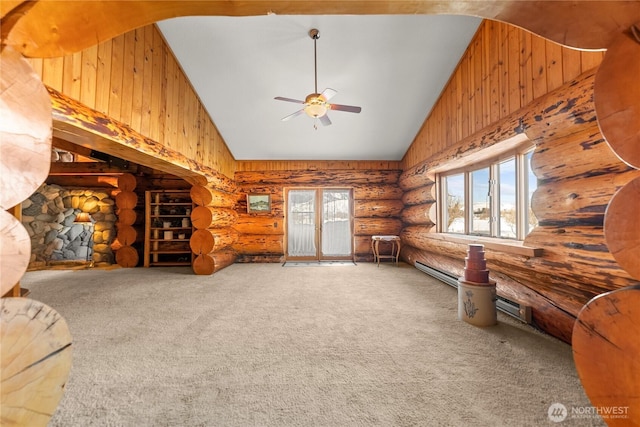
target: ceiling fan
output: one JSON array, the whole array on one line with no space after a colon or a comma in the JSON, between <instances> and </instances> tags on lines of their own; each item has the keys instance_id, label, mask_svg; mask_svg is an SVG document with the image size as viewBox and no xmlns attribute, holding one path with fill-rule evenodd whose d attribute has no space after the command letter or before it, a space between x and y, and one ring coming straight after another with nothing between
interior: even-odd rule
<instances>
[{"instance_id":1,"label":"ceiling fan","mask_svg":"<svg viewBox=\"0 0 640 427\"><path fill-rule=\"evenodd\" d=\"M322 93L318 93L317 84L317 63L316 42L319 37L319 29L311 29L308 34L314 41L314 66L315 78L314 93L308 95L304 101L283 97L276 97L273 99L284 101L303 104L303 108L281 119L283 122L300 115L305 112L309 117L320 120L323 126L331 125L331 121L327 115L328 110L333 110L350 112L355 113L360 113L362 107L327 103L338 92L333 89L327 87Z\"/></svg>"}]
</instances>

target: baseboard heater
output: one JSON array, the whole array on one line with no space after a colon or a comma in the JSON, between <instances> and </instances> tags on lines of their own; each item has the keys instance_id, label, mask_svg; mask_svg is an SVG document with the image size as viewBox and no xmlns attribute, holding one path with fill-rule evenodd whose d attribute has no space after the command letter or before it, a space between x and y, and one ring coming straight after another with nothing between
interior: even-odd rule
<instances>
[{"instance_id":1,"label":"baseboard heater","mask_svg":"<svg viewBox=\"0 0 640 427\"><path fill-rule=\"evenodd\" d=\"M496 305L497 309L519 320L528 324L531 324L531 307L518 304L518 303L498 295L497 298ZM419 270L457 289L458 285L457 277L433 268L425 264L415 260L415 267Z\"/></svg>"}]
</instances>

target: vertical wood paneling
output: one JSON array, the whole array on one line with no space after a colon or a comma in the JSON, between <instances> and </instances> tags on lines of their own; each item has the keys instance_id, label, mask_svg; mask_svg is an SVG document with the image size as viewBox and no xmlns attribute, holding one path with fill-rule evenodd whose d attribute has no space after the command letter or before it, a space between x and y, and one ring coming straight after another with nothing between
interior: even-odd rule
<instances>
[{"instance_id":1,"label":"vertical wood paneling","mask_svg":"<svg viewBox=\"0 0 640 427\"><path fill-rule=\"evenodd\" d=\"M141 129L143 110L144 80L145 54L145 35L144 28L139 28L134 31L135 36L134 59L132 72L133 74L133 86L132 105L130 125L135 129Z\"/></svg>"},{"instance_id":2,"label":"vertical wood paneling","mask_svg":"<svg viewBox=\"0 0 640 427\"><path fill-rule=\"evenodd\" d=\"M75 99L80 99L81 85L82 61L82 52L78 52L65 58L63 69L63 91Z\"/></svg>"},{"instance_id":3,"label":"vertical wood paneling","mask_svg":"<svg viewBox=\"0 0 640 427\"><path fill-rule=\"evenodd\" d=\"M482 61L483 35L482 31L478 31L478 36L472 43L473 48L472 71L471 78L473 94L473 101L472 120L473 132L476 132L484 128L483 117L484 96L483 91L483 70L484 72Z\"/></svg>"},{"instance_id":4,"label":"vertical wood paneling","mask_svg":"<svg viewBox=\"0 0 640 427\"><path fill-rule=\"evenodd\" d=\"M551 91L559 87L564 83L562 65L562 46L552 43L546 43L547 83L547 92Z\"/></svg>"},{"instance_id":5,"label":"vertical wood paneling","mask_svg":"<svg viewBox=\"0 0 640 427\"><path fill-rule=\"evenodd\" d=\"M547 76L546 69L547 65L546 54L546 43L544 39L536 36L531 36L531 55L532 85L532 93L534 99L539 97L547 93Z\"/></svg>"},{"instance_id":6,"label":"vertical wood paneling","mask_svg":"<svg viewBox=\"0 0 640 427\"><path fill-rule=\"evenodd\" d=\"M110 87L111 75L112 45L112 41L111 40L98 44L97 61L96 95L95 104L95 109L102 113L107 114L109 110Z\"/></svg>"},{"instance_id":7,"label":"vertical wood paneling","mask_svg":"<svg viewBox=\"0 0 640 427\"><path fill-rule=\"evenodd\" d=\"M596 52L582 51L581 54L581 58L582 66L583 70L587 70L595 67L599 65L604 57L604 52L599 52L601 51Z\"/></svg>"},{"instance_id":8,"label":"vertical wood paneling","mask_svg":"<svg viewBox=\"0 0 640 427\"><path fill-rule=\"evenodd\" d=\"M562 49L562 63L563 81L566 82L575 78L581 74L582 68L582 64L581 59L582 55L580 51L569 49Z\"/></svg>"},{"instance_id":9,"label":"vertical wood paneling","mask_svg":"<svg viewBox=\"0 0 640 427\"><path fill-rule=\"evenodd\" d=\"M506 117L511 111L509 76L510 53L509 48L509 28L501 24L498 28L500 35L500 65L499 69L500 83L499 117Z\"/></svg>"},{"instance_id":10,"label":"vertical wood paneling","mask_svg":"<svg viewBox=\"0 0 640 427\"><path fill-rule=\"evenodd\" d=\"M519 72L520 56L520 47L518 41L520 30L515 27L509 26L507 27L508 35L508 40L504 43L508 44L509 57L508 62L508 68L506 71L508 79L509 95L509 115L521 108L520 89L520 76Z\"/></svg>"},{"instance_id":11,"label":"vertical wood paneling","mask_svg":"<svg viewBox=\"0 0 640 427\"><path fill-rule=\"evenodd\" d=\"M45 84L59 91L63 90L62 89L63 80L64 62L64 58L54 58L47 61L48 62L48 66L42 68L42 79ZM41 59L40 64L44 63Z\"/></svg>"},{"instance_id":12,"label":"vertical wood paneling","mask_svg":"<svg viewBox=\"0 0 640 427\"><path fill-rule=\"evenodd\" d=\"M564 84L586 71L598 66L603 57L603 52L582 52L569 49L543 39L518 28L500 22L484 21L481 25L437 102L404 157L403 168L407 169L428 159L436 153L521 109L535 99Z\"/></svg>"},{"instance_id":13,"label":"vertical wood paneling","mask_svg":"<svg viewBox=\"0 0 640 427\"><path fill-rule=\"evenodd\" d=\"M93 46L81 52L82 57L81 70L81 84L80 101L87 105L95 105L96 97L97 74L98 48L97 46Z\"/></svg>"},{"instance_id":14,"label":"vertical wood paneling","mask_svg":"<svg viewBox=\"0 0 640 427\"><path fill-rule=\"evenodd\" d=\"M520 107L525 106L533 100L533 75L532 52L532 35L524 31L519 32L520 46L520 78L519 82L520 90Z\"/></svg>"},{"instance_id":15,"label":"vertical wood paneling","mask_svg":"<svg viewBox=\"0 0 640 427\"><path fill-rule=\"evenodd\" d=\"M123 77L124 54L125 40L124 36L119 36L113 39L112 48L112 61L110 85L111 89L109 100L109 106L107 114L117 120L123 121L121 114L122 83Z\"/></svg>"},{"instance_id":16,"label":"vertical wood paneling","mask_svg":"<svg viewBox=\"0 0 640 427\"><path fill-rule=\"evenodd\" d=\"M156 27L151 25L127 33L78 53L61 58L41 59L29 59L30 63L46 84L87 106L126 124L136 131L199 162L204 166L212 167L229 177L233 177L236 162L167 45Z\"/></svg>"},{"instance_id":17,"label":"vertical wood paneling","mask_svg":"<svg viewBox=\"0 0 640 427\"><path fill-rule=\"evenodd\" d=\"M154 66L153 61L153 26L148 26L144 28L143 72L142 98L141 101L141 117L140 132L144 135L150 135L152 116L151 112L152 84Z\"/></svg>"},{"instance_id":18,"label":"vertical wood paneling","mask_svg":"<svg viewBox=\"0 0 640 427\"><path fill-rule=\"evenodd\" d=\"M461 75L461 81L459 90L462 92L461 101L462 99L462 119L461 134L457 136L460 140L467 135L471 134L470 113L471 115L471 104L470 100L472 95L470 91L471 86L470 81L470 62L468 53L467 53L458 70ZM431 123L428 120L423 127L429 128ZM428 138L428 131L419 135ZM423 154L434 154L427 152Z\"/></svg>"},{"instance_id":19,"label":"vertical wood paneling","mask_svg":"<svg viewBox=\"0 0 640 427\"><path fill-rule=\"evenodd\" d=\"M139 83L135 71L135 63L136 33L135 30L124 34L124 50L123 73L122 87L121 106L121 120L128 124L132 124L132 117L133 99L135 95L134 90L135 85Z\"/></svg>"},{"instance_id":20,"label":"vertical wood paneling","mask_svg":"<svg viewBox=\"0 0 640 427\"><path fill-rule=\"evenodd\" d=\"M164 43L160 35L154 27L153 36L153 48L152 71L151 98L151 119L149 136L156 141L163 141L163 136L160 131L164 126L165 111L162 110L163 107L162 98L164 91L164 83L166 79L165 70L165 58Z\"/></svg>"},{"instance_id":21,"label":"vertical wood paneling","mask_svg":"<svg viewBox=\"0 0 640 427\"><path fill-rule=\"evenodd\" d=\"M486 26L485 37L489 39L487 52L485 55L485 68L489 74L489 84L490 92L487 98L489 111L487 125L496 121L500 118L501 109L500 104L502 99L501 94L501 68L504 61L502 56L501 41L502 43L500 28L497 23L492 21L490 25Z\"/></svg>"}]
</instances>

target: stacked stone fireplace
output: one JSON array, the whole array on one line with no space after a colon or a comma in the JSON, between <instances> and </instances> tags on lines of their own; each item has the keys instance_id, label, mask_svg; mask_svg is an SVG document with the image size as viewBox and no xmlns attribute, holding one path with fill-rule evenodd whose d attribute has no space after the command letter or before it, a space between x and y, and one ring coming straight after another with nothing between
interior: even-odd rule
<instances>
[{"instance_id":1,"label":"stacked stone fireplace","mask_svg":"<svg viewBox=\"0 0 640 427\"><path fill-rule=\"evenodd\" d=\"M31 258L29 267L34 268L67 261L103 263L113 263L114 257L111 247L116 232L115 228L116 216L114 210L114 201L104 189L66 189L56 185L43 184L35 193L22 203L22 221L31 238ZM79 213L89 213L91 223L77 223Z\"/></svg>"}]
</instances>

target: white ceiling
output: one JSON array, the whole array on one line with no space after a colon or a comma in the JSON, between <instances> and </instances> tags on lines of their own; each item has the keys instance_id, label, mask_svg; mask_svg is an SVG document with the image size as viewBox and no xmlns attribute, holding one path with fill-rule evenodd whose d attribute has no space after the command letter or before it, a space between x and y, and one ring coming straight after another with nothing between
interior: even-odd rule
<instances>
[{"instance_id":1,"label":"white ceiling","mask_svg":"<svg viewBox=\"0 0 640 427\"><path fill-rule=\"evenodd\" d=\"M269 15L254 17L197 17L177 18L157 23L160 29L209 113L236 160L401 160L413 140L467 47L481 20L475 17L406 15L380 16L283 16ZM320 37L317 41L318 91L330 87L338 92L330 102L363 107L360 114L338 111L328 112L333 125L314 129L314 120L304 114L284 123L282 118L300 109L298 104L274 100L278 96L303 100L309 94L314 92L314 68L313 41L307 33L313 28L319 29Z\"/></svg>"}]
</instances>

